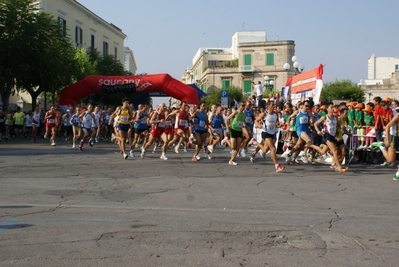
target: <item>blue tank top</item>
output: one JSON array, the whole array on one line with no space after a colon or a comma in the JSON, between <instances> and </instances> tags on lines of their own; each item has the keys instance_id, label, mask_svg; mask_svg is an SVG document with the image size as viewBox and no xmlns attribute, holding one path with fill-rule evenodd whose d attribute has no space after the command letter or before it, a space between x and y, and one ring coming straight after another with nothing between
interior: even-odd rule
<instances>
[{"instance_id":1,"label":"blue tank top","mask_svg":"<svg viewBox=\"0 0 399 267\"><path fill-rule=\"evenodd\" d=\"M108 125L110 117L111 117L111 114L107 113L106 113L104 117L104 124L107 125Z\"/></svg>"},{"instance_id":2,"label":"blue tank top","mask_svg":"<svg viewBox=\"0 0 399 267\"><path fill-rule=\"evenodd\" d=\"M72 125L77 127L78 125L79 127L79 115L75 114L73 115L72 116Z\"/></svg>"},{"instance_id":3,"label":"blue tank top","mask_svg":"<svg viewBox=\"0 0 399 267\"><path fill-rule=\"evenodd\" d=\"M139 118L140 122L136 122L134 126L134 128L139 129L146 129L147 127L147 121L146 119L148 115L146 112L141 112Z\"/></svg>"},{"instance_id":4,"label":"blue tank top","mask_svg":"<svg viewBox=\"0 0 399 267\"><path fill-rule=\"evenodd\" d=\"M207 129L205 129L206 118L207 116L205 112L199 111L198 112L196 118L195 117L194 122L196 127L196 131L203 132ZM195 120L196 119L198 120Z\"/></svg>"},{"instance_id":5,"label":"blue tank top","mask_svg":"<svg viewBox=\"0 0 399 267\"><path fill-rule=\"evenodd\" d=\"M303 132L309 133L308 125L309 127L309 119L310 117L308 112L304 113L301 111L300 110L296 118L296 127L297 127L296 131L298 135Z\"/></svg>"},{"instance_id":6,"label":"blue tank top","mask_svg":"<svg viewBox=\"0 0 399 267\"><path fill-rule=\"evenodd\" d=\"M214 115L212 121L212 127L215 129L221 129L222 127L223 117L220 115Z\"/></svg>"},{"instance_id":7,"label":"blue tank top","mask_svg":"<svg viewBox=\"0 0 399 267\"><path fill-rule=\"evenodd\" d=\"M243 112L245 116L245 122L246 126L250 128L251 129L252 129L254 124L253 119L254 115L253 110L248 110L244 109Z\"/></svg>"},{"instance_id":8,"label":"blue tank top","mask_svg":"<svg viewBox=\"0 0 399 267\"><path fill-rule=\"evenodd\" d=\"M313 114L313 118L314 122L318 121L321 117L321 115L319 114ZM323 126L322 124L319 124L318 127L320 131L322 130ZM313 126L312 125L312 130L316 131L315 130L315 127Z\"/></svg>"}]
</instances>

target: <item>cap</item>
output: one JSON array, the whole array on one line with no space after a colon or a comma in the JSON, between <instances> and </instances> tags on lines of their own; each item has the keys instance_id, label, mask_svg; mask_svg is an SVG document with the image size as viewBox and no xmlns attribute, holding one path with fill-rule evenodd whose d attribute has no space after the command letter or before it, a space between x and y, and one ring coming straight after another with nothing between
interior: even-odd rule
<instances>
[{"instance_id":1,"label":"cap","mask_svg":"<svg viewBox=\"0 0 399 267\"><path fill-rule=\"evenodd\" d=\"M339 109L338 108L334 108L333 111L333 113L338 113L339 111Z\"/></svg>"},{"instance_id":2,"label":"cap","mask_svg":"<svg viewBox=\"0 0 399 267\"><path fill-rule=\"evenodd\" d=\"M67 109L66 112L70 112L70 109Z\"/></svg>"},{"instance_id":3,"label":"cap","mask_svg":"<svg viewBox=\"0 0 399 267\"><path fill-rule=\"evenodd\" d=\"M390 103L391 101L392 100L388 97L386 97L386 99L385 97L383 101L388 102Z\"/></svg>"},{"instance_id":4,"label":"cap","mask_svg":"<svg viewBox=\"0 0 399 267\"><path fill-rule=\"evenodd\" d=\"M285 113L290 112L290 109L289 108L285 108L284 111Z\"/></svg>"},{"instance_id":5,"label":"cap","mask_svg":"<svg viewBox=\"0 0 399 267\"><path fill-rule=\"evenodd\" d=\"M350 106L354 107L356 105L355 102L350 102L345 106Z\"/></svg>"},{"instance_id":6,"label":"cap","mask_svg":"<svg viewBox=\"0 0 399 267\"><path fill-rule=\"evenodd\" d=\"M372 112L373 111L371 107L367 106L366 108L361 111L368 112Z\"/></svg>"},{"instance_id":7,"label":"cap","mask_svg":"<svg viewBox=\"0 0 399 267\"><path fill-rule=\"evenodd\" d=\"M359 103L355 106L353 107L356 108L363 109L364 107L362 103Z\"/></svg>"},{"instance_id":8,"label":"cap","mask_svg":"<svg viewBox=\"0 0 399 267\"><path fill-rule=\"evenodd\" d=\"M326 108L325 104L324 106L323 104L320 108L321 110L325 110Z\"/></svg>"}]
</instances>

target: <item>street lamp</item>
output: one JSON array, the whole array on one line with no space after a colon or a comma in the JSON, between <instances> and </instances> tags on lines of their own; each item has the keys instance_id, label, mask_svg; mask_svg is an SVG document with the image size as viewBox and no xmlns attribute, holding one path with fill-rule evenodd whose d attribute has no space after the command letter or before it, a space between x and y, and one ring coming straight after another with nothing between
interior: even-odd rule
<instances>
[{"instance_id":1,"label":"street lamp","mask_svg":"<svg viewBox=\"0 0 399 267\"><path fill-rule=\"evenodd\" d=\"M369 102L371 102L371 98L372 92L370 90L368 93L369 98Z\"/></svg>"},{"instance_id":2,"label":"street lamp","mask_svg":"<svg viewBox=\"0 0 399 267\"><path fill-rule=\"evenodd\" d=\"M293 63L292 66L296 75L302 72L305 68L305 66L303 64L299 63L297 56L293 56L291 59ZM290 71L291 67L291 65L289 63L285 63L284 62L283 67L287 72Z\"/></svg>"},{"instance_id":3,"label":"street lamp","mask_svg":"<svg viewBox=\"0 0 399 267\"><path fill-rule=\"evenodd\" d=\"M269 78L270 77L266 75L265 77L264 75L265 84L264 82L265 89L269 90L273 90L274 86L274 80Z\"/></svg>"}]
</instances>

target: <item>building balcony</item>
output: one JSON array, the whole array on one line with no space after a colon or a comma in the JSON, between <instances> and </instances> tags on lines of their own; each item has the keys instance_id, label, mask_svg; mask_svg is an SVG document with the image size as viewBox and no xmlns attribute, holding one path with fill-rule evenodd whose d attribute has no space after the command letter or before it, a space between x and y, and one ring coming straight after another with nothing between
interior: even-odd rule
<instances>
[{"instance_id":1,"label":"building balcony","mask_svg":"<svg viewBox=\"0 0 399 267\"><path fill-rule=\"evenodd\" d=\"M254 72L254 68L255 69L253 65L241 65L243 66L239 66L239 72Z\"/></svg>"}]
</instances>

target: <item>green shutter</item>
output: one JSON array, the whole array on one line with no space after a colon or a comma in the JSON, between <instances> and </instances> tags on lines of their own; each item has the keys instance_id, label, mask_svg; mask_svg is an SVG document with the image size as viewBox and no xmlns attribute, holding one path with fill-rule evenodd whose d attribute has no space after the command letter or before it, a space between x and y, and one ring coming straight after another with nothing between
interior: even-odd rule
<instances>
[{"instance_id":1,"label":"green shutter","mask_svg":"<svg viewBox=\"0 0 399 267\"><path fill-rule=\"evenodd\" d=\"M251 54L244 54L244 64L245 66L252 65L252 58Z\"/></svg>"},{"instance_id":2,"label":"green shutter","mask_svg":"<svg viewBox=\"0 0 399 267\"><path fill-rule=\"evenodd\" d=\"M274 66L274 54L266 54L266 66Z\"/></svg>"},{"instance_id":3,"label":"green shutter","mask_svg":"<svg viewBox=\"0 0 399 267\"><path fill-rule=\"evenodd\" d=\"M247 93L251 93L252 91L252 81L250 80L244 80L244 92Z\"/></svg>"},{"instance_id":4,"label":"green shutter","mask_svg":"<svg viewBox=\"0 0 399 267\"><path fill-rule=\"evenodd\" d=\"M223 80L222 83L222 89L226 89L226 88L230 87L230 81L228 80Z\"/></svg>"}]
</instances>

